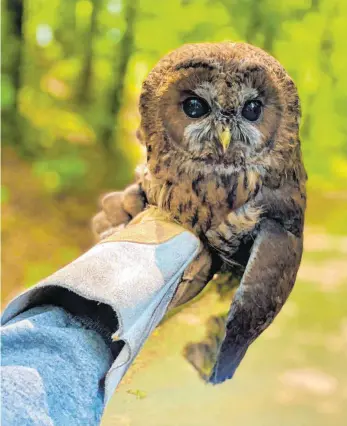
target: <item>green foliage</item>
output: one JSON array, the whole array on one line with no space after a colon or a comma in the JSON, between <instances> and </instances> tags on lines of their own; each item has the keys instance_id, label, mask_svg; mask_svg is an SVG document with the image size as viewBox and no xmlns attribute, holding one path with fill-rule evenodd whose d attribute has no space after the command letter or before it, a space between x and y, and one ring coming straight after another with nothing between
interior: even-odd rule
<instances>
[{"instance_id":1,"label":"green foliage","mask_svg":"<svg viewBox=\"0 0 347 426\"><path fill-rule=\"evenodd\" d=\"M5 186L2 185L1 188L1 204L6 203L8 202L10 198L10 194L9 189Z\"/></svg>"},{"instance_id":2,"label":"green foliage","mask_svg":"<svg viewBox=\"0 0 347 426\"><path fill-rule=\"evenodd\" d=\"M166 53L184 43L232 40L252 43L272 53L285 67L297 83L302 103L302 146L310 185L304 257L297 287L272 330L251 349L259 357L253 368L244 368L243 388L233 394L233 409L230 415L230 388L223 393L209 393L197 382L193 386L172 347L183 348L189 340L198 341L206 332L205 319L226 310L233 290L224 276L209 285L185 309L178 321L166 321L157 337L148 342L147 352L137 367L146 366L146 376L155 381L166 367L162 362L164 355L178 364L170 376L188 384L181 398L182 411L172 417L171 424L187 423L188 416L196 424L232 424L259 424L259 417L266 424L336 424L343 416L342 409L346 395L345 364L346 311L345 258L347 225L347 196L339 190L347 188L347 72L346 47L347 25L347 0L3 0L1 18L2 52L1 103L3 148L1 198L2 208L2 300L5 305L13 296L71 261L94 244L88 222L97 209L97 196L107 190L121 189L132 179L134 167L143 154L135 136L139 120L137 104L142 82L153 65ZM163 424L168 418L169 407L152 392L148 402L141 382L140 387L122 388L128 397L125 404L117 404L117 415L108 410L111 424L143 424L143 412L137 416L139 402L149 403L152 424ZM310 374L309 359L314 369L321 368L337 377L338 388L331 395L322 390L320 375L303 382L302 389L285 387L281 379L286 369L303 368L304 376ZM207 329L211 338L218 330L218 322L209 322ZM189 394L199 395L199 404L189 406ZM259 398L262 376L267 380ZM274 405L274 390L279 383L276 395L278 405ZM246 412L251 400L253 416ZM132 400L137 404L129 417ZM187 326L196 333L188 337ZM210 292L214 288L224 299ZM178 308L169 313L169 318L178 312ZM200 410L206 400L207 410ZM272 415L263 419L266 410Z\"/></svg>"},{"instance_id":3,"label":"green foliage","mask_svg":"<svg viewBox=\"0 0 347 426\"><path fill-rule=\"evenodd\" d=\"M347 120L347 62L345 58L345 47L347 4L344 0L278 0L177 0L164 1L150 0L59 0L47 2L38 0L19 0L5 4L2 16L3 49L2 104L5 142L15 146L18 152L30 156L34 171L50 181L46 189L55 191L88 190L94 178L104 187L112 186L115 181L127 182L131 176L131 169L141 155L134 136L138 124L137 101L142 81L148 71L162 55L186 42L234 40L245 40L268 50L281 61L296 81L301 95L303 112L302 129L303 149L311 185L324 189L346 186L347 180Z\"/></svg>"},{"instance_id":4,"label":"green foliage","mask_svg":"<svg viewBox=\"0 0 347 426\"><path fill-rule=\"evenodd\" d=\"M53 192L57 192L63 188L65 189L69 187L72 181L75 185L82 184L81 180L86 175L87 169L87 164L83 159L76 156L69 155L60 158L43 160L36 161L33 165L34 174L41 178L47 190L51 190Z\"/></svg>"},{"instance_id":5,"label":"green foliage","mask_svg":"<svg viewBox=\"0 0 347 426\"><path fill-rule=\"evenodd\" d=\"M142 399L146 398L147 395L146 392L142 391L138 389L135 390L131 389L130 389L126 391L128 394L133 395L137 398L135 399Z\"/></svg>"},{"instance_id":6,"label":"green foliage","mask_svg":"<svg viewBox=\"0 0 347 426\"><path fill-rule=\"evenodd\" d=\"M14 106L16 93L11 80L8 75L4 75L1 81L1 109L4 110L9 109Z\"/></svg>"}]
</instances>

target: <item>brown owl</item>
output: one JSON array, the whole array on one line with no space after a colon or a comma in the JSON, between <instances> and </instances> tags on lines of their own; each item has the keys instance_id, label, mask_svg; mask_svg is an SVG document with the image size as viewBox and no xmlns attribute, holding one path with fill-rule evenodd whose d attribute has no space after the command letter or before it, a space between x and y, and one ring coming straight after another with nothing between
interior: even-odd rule
<instances>
[{"instance_id":1,"label":"brown owl","mask_svg":"<svg viewBox=\"0 0 347 426\"><path fill-rule=\"evenodd\" d=\"M111 222L115 225L128 220L150 203L170 213L173 219L194 232L201 240L213 259L213 272L220 270L241 270L242 279L231 306L227 319L224 339L217 352L212 373L207 379L214 384L232 376L250 344L272 321L283 305L293 286L301 257L304 216L306 201L305 185L306 175L302 161L299 136L300 105L296 87L282 66L272 57L260 49L244 43L188 44L170 53L157 64L144 82L140 102L141 125L137 135L147 151L147 163L138 183L119 195L120 201L111 213ZM97 231L101 230L100 220L96 220Z\"/></svg>"}]
</instances>

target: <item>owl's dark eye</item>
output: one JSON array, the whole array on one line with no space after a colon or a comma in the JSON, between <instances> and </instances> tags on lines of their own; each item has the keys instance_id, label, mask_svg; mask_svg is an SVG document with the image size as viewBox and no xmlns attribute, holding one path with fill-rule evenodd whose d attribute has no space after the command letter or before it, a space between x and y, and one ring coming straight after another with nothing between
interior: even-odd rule
<instances>
[{"instance_id":1,"label":"owl's dark eye","mask_svg":"<svg viewBox=\"0 0 347 426\"><path fill-rule=\"evenodd\" d=\"M242 112L242 116L245 118L249 121L255 121L260 117L262 109L262 104L260 101L256 100L251 100L246 102L243 108Z\"/></svg>"},{"instance_id":2,"label":"owl's dark eye","mask_svg":"<svg viewBox=\"0 0 347 426\"><path fill-rule=\"evenodd\" d=\"M188 117L193 118L199 118L203 116L208 114L210 111L210 107L208 103L203 99L198 97L189 97L183 101L182 106L184 112Z\"/></svg>"}]
</instances>

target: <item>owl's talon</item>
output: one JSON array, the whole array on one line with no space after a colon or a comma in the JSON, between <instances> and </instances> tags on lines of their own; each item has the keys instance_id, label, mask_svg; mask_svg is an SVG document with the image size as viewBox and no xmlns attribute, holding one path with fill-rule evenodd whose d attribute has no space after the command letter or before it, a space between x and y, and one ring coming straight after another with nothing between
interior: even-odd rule
<instances>
[{"instance_id":1,"label":"owl's talon","mask_svg":"<svg viewBox=\"0 0 347 426\"><path fill-rule=\"evenodd\" d=\"M92 230L97 240L104 239L111 235L118 230L123 229L133 217L143 211L146 206L146 196L140 184L133 184L127 188L122 192L111 192L100 197L99 201L102 211L95 215L92 221Z\"/></svg>"}]
</instances>

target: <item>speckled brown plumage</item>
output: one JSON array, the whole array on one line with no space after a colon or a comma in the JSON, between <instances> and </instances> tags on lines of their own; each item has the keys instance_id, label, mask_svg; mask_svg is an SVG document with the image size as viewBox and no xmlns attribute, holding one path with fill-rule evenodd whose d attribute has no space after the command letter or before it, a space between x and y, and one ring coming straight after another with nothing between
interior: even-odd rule
<instances>
[{"instance_id":1,"label":"speckled brown plumage","mask_svg":"<svg viewBox=\"0 0 347 426\"><path fill-rule=\"evenodd\" d=\"M302 229L303 213L305 206L305 172L302 164L298 131L299 127L300 107L295 85L283 68L276 60L258 48L242 43L207 44L185 45L166 56L153 69L144 83L140 102L141 122L140 132L142 141L147 149L147 165L151 183L147 183L146 190L150 201L173 213L173 217L199 234L209 232L210 240L213 245L220 246L227 232L229 221L234 231L238 232L240 223L243 231L249 231L258 220L261 211L248 208L249 214L245 213L242 220L234 214L236 208L253 198L261 187L277 190L269 199L270 203L259 207L275 210L286 208L291 204L301 218L293 219L298 227ZM191 92L208 83L212 100L222 112L229 111L229 115L218 116L218 111L212 119L223 126L236 124L229 118L239 109L240 91L245 88L255 88L264 103L264 114L257 126L261 135L257 143L235 138L224 156L218 141L217 126L212 126L208 137L202 136L199 149L189 149L183 130L193 121L184 115L181 106L182 93ZM300 229L288 229L297 233ZM283 193L277 188L286 188Z\"/></svg>"},{"instance_id":2,"label":"speckled brown plumage","mask_svg":"<svg viewBox=\"0 0 347 426\"><path fill-rule=\"evenodd\" d=\"M237 261L245 267L241 284L228 316L225 336L209 381L216 383L231 377L251 342L266 328L282 307L292 288L301 257L304 216L306 205L306 174L302 161L299 135L300 105L296 87L284 68L272 57L260 49L247 44L226 42L185 45L164 57L152 70L144 83L140 101L141 124L138 135L147 152L147 161L135 190L143 205L154 204L170 213L173 218L197 234L211 251L231 268ZM204 99L210 107L210 113L200 118L192 118L186 115L182 107L185 100L192 95ZM253 122L244 119L242 111L246 103L255 98L262 104L262 114ZM229 129L232 138L226 150L219 138L224 129ZM272 242L277 241L278 253Z\"/></svg>"}]
</instances>

